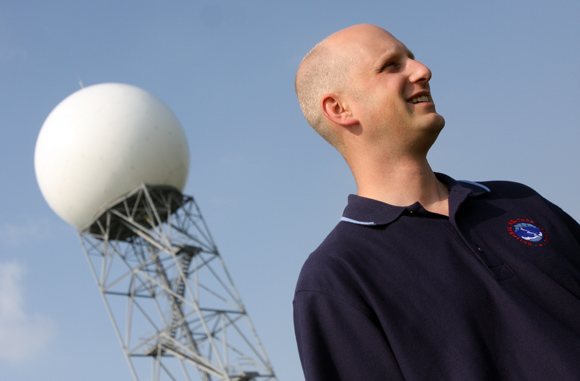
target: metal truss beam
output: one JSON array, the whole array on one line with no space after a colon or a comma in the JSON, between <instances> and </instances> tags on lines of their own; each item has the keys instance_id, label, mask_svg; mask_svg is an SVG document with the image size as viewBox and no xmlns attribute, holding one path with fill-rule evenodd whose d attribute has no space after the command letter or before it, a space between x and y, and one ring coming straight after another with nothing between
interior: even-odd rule
<instances>
[{"instance_id":1,"label":"metal truss beam","mask_svg":"<svg viewBox=\"0 0 580 381\"><path fill-rule=\"evenodd\" d=\"M142 185L107 207L78 233L93 274L135 380L230 380L234 381L265 380L277 380L268 358L196 203L192 197L183 195L175 188ZM147 367L142 366L143 361L151 362Z\"/></svg>"}]
</instances>

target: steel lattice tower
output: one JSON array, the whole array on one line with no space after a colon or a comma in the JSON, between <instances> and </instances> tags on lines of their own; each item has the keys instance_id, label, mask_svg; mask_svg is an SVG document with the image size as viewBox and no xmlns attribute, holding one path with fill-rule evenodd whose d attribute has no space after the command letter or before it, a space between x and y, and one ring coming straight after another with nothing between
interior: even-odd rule
<instances>
[{"instance_id":1,"label":"steel lattice tower","mask_svg":"<svg viewBox=\"0 0 580 381\"><path fill-rule=\"evenodd\" d=\"M77 231L94 276L135 380L151 379L156 380L276 380L273 369L230 276L193 198L182 194L176 188L165 186L156 187L141 185L107 207L90 222Z\"/></svg>"}]
</instances>

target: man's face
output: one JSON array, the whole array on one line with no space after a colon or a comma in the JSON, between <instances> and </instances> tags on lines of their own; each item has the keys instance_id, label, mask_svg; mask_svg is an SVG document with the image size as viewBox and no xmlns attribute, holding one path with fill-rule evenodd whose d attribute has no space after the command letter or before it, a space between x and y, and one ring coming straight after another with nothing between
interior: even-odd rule
<instances>
[{"instance_id":1,"label":"man's face","mask_svg":"<svg viewBox=\"0 0 580 381\"><path fill-rule=\"evenodd\" d=\"M349 87L355 100L354 111L362 126L367 128L373 138L381 138L387 134L390 140L400 144L415 144L425 137L432 137L429 147L445 124L443 117L436 113L429 86L431 72L426 66L415 60L413 55L406 46L384 30L376 27L363 29L351 45L351 54L357 54L356 62L352 68Z\"/></svg>"}]
</instances>

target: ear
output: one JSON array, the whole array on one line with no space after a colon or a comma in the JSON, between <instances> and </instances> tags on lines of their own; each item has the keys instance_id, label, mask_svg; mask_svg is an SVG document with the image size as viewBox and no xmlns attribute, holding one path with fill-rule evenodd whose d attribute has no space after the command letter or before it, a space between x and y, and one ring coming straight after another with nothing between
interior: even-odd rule
<instances>
[{"instance_id":1,"label":"ear","mask_svg":"<svg viewBox=\"0 0 580 381\"><path fill-rule=\"evenodd\" d=\"M329 119L335 123L344 126L350 126L358 124L359 122L352 114L351 110L347 103L342 100L340 96L333 94L324 94L321 99L321 109L323 114Z\"/></svg>"}]
</instances>

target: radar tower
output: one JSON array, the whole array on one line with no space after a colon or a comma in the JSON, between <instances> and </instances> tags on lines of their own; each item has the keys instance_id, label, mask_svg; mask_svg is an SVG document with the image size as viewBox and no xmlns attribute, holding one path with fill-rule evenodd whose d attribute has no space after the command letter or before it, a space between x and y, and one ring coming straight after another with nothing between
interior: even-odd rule
<instances>
[{"instance_id":1,"label":"radar tower","mask_svg":"<svg viewBox=\"0 0 580 381\"><path fill-rule=\"evenodd\" d=\"M125 84L107 83L82 88L65 99L47 117L38 137L35 154L35 168L39 186L48 204L62 218L76 228L91 269L134 379L226 381L276 380L273 368L194 198L183 194L189 166L189 151L183 130L172 112L160 101L142 89Z\"/></svg>"}]
</instances>

